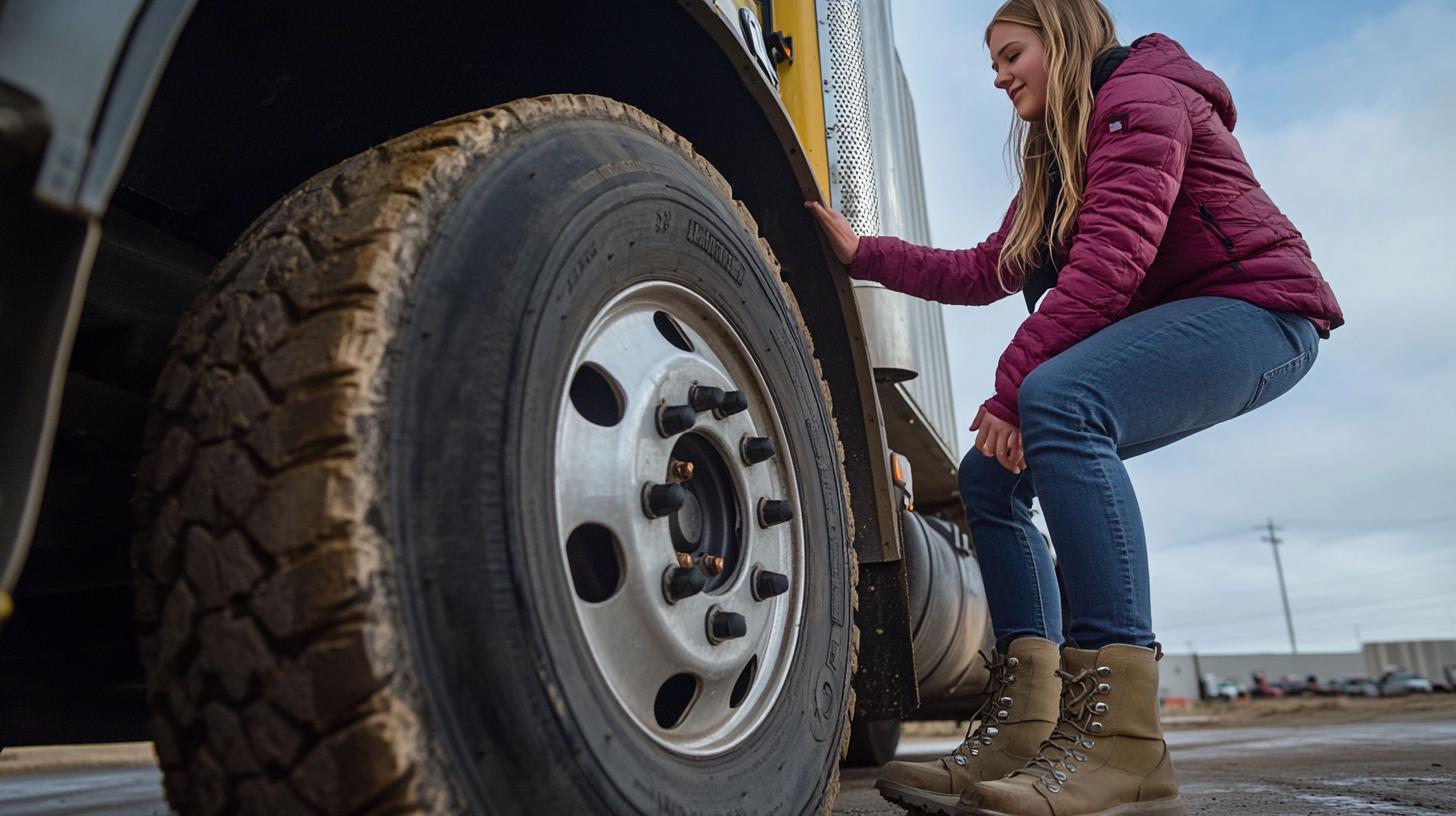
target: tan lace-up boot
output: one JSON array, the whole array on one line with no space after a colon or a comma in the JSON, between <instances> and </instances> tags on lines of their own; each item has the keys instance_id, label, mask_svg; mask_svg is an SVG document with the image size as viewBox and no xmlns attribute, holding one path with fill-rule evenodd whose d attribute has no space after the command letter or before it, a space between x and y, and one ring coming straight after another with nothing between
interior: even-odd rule
<instances>
[{"instance_id":1,"label":"tan lace-up boot","mask_svg":"<svg viewBox=\"0 0 1456 816\"><path fill-rule=\"evenodd\" d=\"M875 786L886 799L909 809L913 813L953 815L961 792L975 782L1000 778L1013 769L1024 766L1051 731L1057 717L1060 686L1057 670L1059 659L1058 645L1039 637L1023 637L1012 641L1004 655L993 651L986 700L975 716L964 742L949 755L927 762L892 762L887 764Z\"/></svg>"},{"instance_id":2,"label":"tan lace-up boot","mask_svg":"<svg viewBox=\"0 0 1456 816\"><path fill-rule=\"evenodd\" d=\"M1063 653L1063 689L1060 716L1054 731L1031 762L1005 779L979 783L964 792L958 812L962 816L1185 816L1187 811L1178 790L1159 720L1157 662L1161 651L1128 645L1110 645L1096 651L1067 648Z\"/></svg>"}]
</instances>

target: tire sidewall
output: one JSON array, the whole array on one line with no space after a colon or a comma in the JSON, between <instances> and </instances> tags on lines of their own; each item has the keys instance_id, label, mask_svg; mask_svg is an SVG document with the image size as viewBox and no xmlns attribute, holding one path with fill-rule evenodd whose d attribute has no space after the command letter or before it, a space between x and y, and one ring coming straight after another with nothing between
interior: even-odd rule
<instances>
[{"instance_id":1,"label":"tire sidewall","mask_svg":"<svg viewBox=\"0 0 1456 816\"><path fill-rule=\"evenodd\" d=\"M682 154L640 130L615 122L565 122L525 133L469 180L421 268L401 348L393 404L394 524L412 636L435 721L445 724L448 762L469 768L465 786L485 808L507 788L522 802L641 812L789 812L819 808L837 761L849 683L850 601L847 511L827 405L815 369L775 273L729 201ZM749 738L724 754L704 759L673 755L646 736L618 705L603 681L575 617L573 592L561 556L554 501L556 422L576 345L594 315L615 293L643 280L670 280L711 301L754 350L794 455L805 532L804 611L792 666L771 715ZM686 239L690 222L718 238L716 253Z\"/></svg>"}]
</instances>

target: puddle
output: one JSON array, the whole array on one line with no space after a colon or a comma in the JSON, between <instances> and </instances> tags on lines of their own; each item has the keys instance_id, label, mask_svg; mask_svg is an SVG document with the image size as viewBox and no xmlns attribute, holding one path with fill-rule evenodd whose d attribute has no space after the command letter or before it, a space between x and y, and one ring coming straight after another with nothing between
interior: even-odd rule
<instances>
[{"instance_id":1,"label":"puddle","mask_svg":"<svg viewBox=\"0 0 1456 816\"><path fill-rule=\"evenodd\" d=\"M1413 807L1403 803L1379 802L1352 796L1332 794L1298 794L1297 799L1328 807L1330 812L1341 814L1393 813L1403 816L1446 816L1450 811L1439 811Z\"/></svg>"}]
</instances>

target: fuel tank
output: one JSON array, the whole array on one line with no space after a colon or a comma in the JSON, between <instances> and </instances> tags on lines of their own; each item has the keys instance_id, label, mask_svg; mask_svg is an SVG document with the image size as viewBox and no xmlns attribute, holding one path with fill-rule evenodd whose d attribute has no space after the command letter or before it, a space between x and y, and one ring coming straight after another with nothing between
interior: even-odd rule
<instances>
[{"instance_id":1,"label":"fuel tank","mask_svg":"<svg viewBox=\"0 0 1456 816\"><path fill-rule=\"evenodd\" d=\"M989 672L982 654L989 655L994 640L983 581L969 537L954 522L902 510L902 521L914 655L921 702L912 719L963 719L971 715L980 702Z\"/></svg>"}]
</instances>

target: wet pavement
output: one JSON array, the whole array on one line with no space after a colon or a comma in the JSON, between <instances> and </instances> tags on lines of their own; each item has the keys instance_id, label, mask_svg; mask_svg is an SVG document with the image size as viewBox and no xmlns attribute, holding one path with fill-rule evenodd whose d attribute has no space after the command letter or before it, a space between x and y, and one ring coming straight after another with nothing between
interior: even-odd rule
<instances>
[{"instance_id":1,"label":"wet pavement","mask_svg":"<svg viewBox=\"0 0 1456 816\"><path fill-rule=\"evenodd\" d=\"M1184 799L1192 815L1305 816L1309 814L1431 816L1456 813L1456 720L1426 722L1354 723L1301 726L1212 728L1167 733ZM876 769L846 769L835 816L897 816L905 811L881 799L873 789ZM960 742L959 738L903 740L897 756L902 759L929 759L949 752Z\"/></svg>"},{"instance_id":2,"label":"wet pavement","mask_svg":"<svg viewBox=\"0 0 1456 816\"><path fill-rule=\"evenodd\" d=\"M1303 816L1310 814L1427 816L1456 813L1456 720L1385 723L1364 722L1302 726L1211 728L1170 732L1168 737L1190 814L1248 814L1252 816ZM0 775L0 814L7 816L59 816L63 814L95 814L99 816L162 816L167 813L156 767L133 760L128 763L66 770L31 767ZM897 816L904 811L882 800L872 788L876 770L846 768L836 816ZM927 759L950 751L960 740L916 738L902 741L900 758Z\"/></svg>"}]
</instances>

